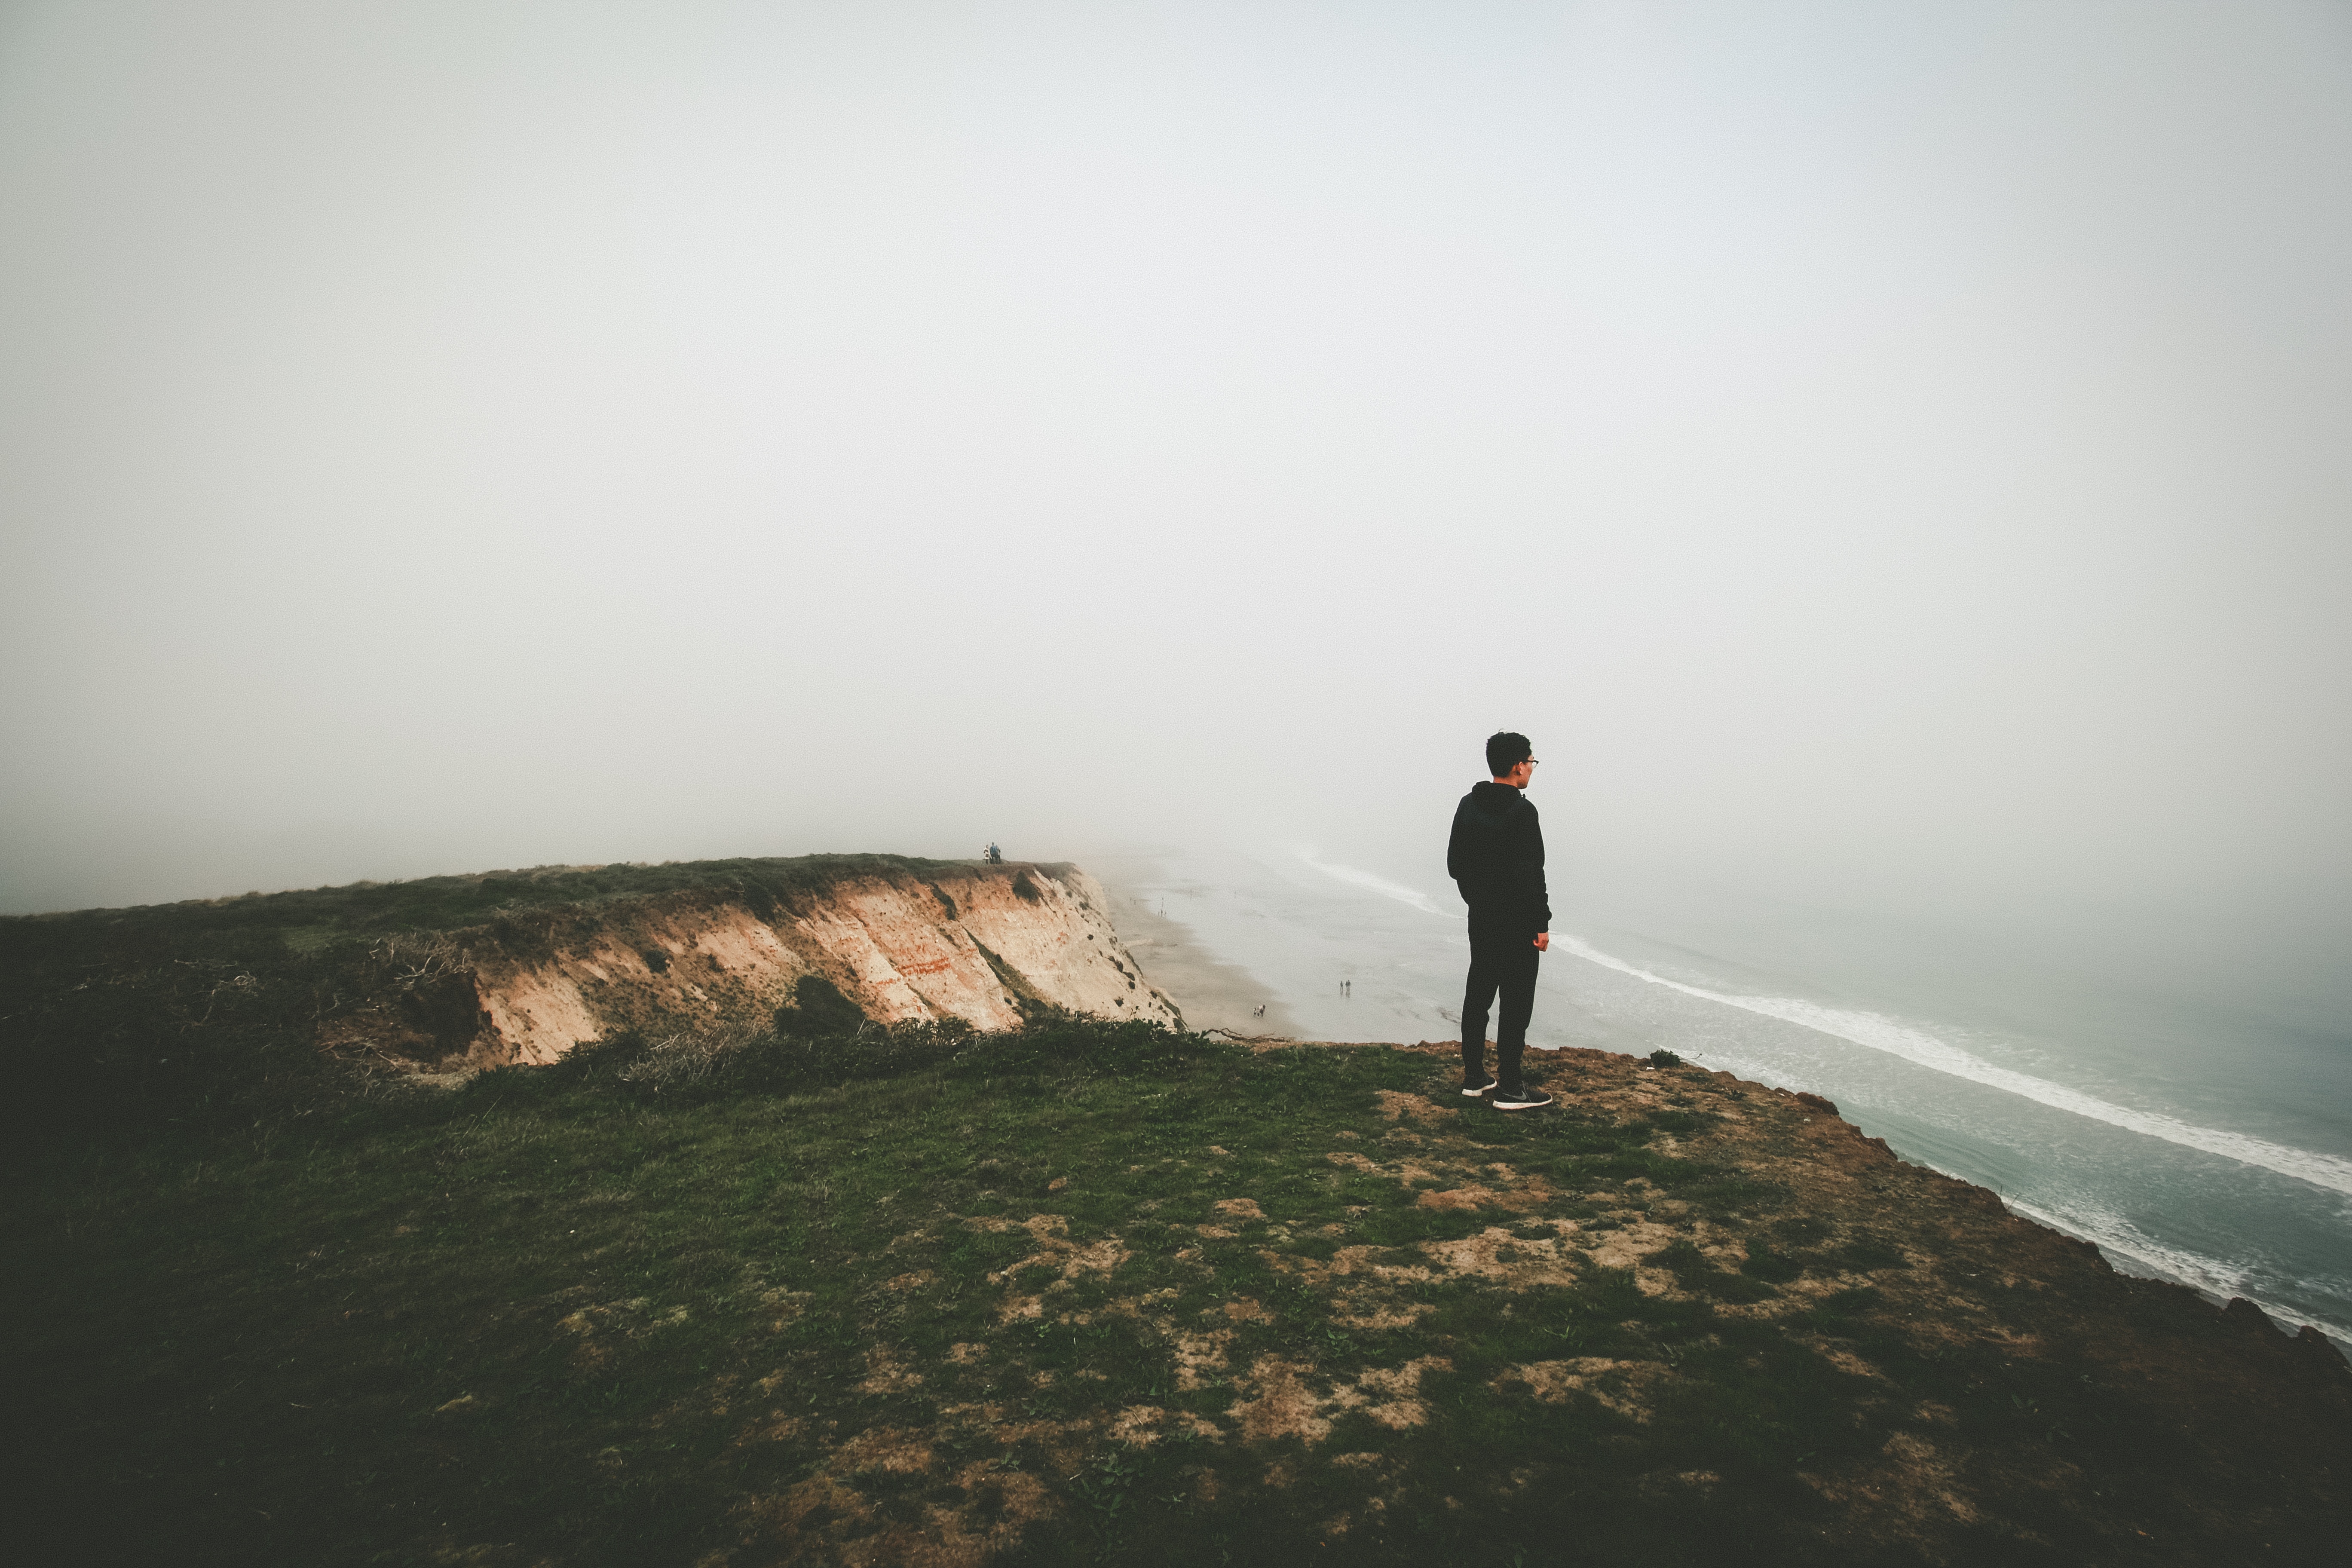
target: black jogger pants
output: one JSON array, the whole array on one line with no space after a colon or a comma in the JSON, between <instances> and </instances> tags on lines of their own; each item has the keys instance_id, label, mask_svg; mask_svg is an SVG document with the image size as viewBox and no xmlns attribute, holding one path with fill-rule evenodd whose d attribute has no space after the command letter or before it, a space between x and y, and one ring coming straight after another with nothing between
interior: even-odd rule
<instances>
[{"instance_id":1,"label":"black jogger pants","mask_svg":"<svg viewBox=\"0 0 2352 1568\"><path fill-rule=\"evenodd\" d=\"M1470 933L1472 954L1462 1013L1462 1046L1466 1081L1475 1082L1485 1077L1485 1050L1490 1005L1499 991L1500 1007L1496 1021L1497 1081L1505 1089L1521 1087L1521 1062L1527 1027L1531 1016L1540 957L1531 933L1523 931L1481 931L1474 927Z\"/></svg>"}]
</instances>

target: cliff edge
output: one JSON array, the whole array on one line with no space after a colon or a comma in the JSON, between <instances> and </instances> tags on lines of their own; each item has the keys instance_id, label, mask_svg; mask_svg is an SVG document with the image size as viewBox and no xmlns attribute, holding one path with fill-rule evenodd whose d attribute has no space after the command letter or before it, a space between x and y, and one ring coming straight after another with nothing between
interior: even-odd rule
<instances>
[{"instance_id":1,"label":"cliff edge","mask_svg":"<svg viewBox=\"0 0 2352 1568\"><path fill-rule=\"evenodd\" d=\"M1567 1050L1543 1063L1557 1110L1507 1117L1458 1094L1454 1047L1221 1042L1150 1026L1151 997L1075 868L858 858L529 871L0 922L0 1044L19 1095L0 1239L22 1279L5 1369L36 1443L28 1554L37 1561L929 1563L975 1568L1007 1561L1695 1563L2336 1563L2352 1522L2352 1370L2315 1331L2288 1337L2252 1307L2111 1272L2095 1249L2009 1214L1995 1195L1899 1160L1821 1100L1690 1066ZM414 1092L347 1064L533 1061L542 1072L452 1073L449 1092ZM997 1012L1034 1015L1017 1033L966 1035Z\"/></svg>"},{"instance_id":2,"label":"cliff edge","mask_svg":"<svg viewBox=\"0 0 2352 1568\"><path fill-rule=\"evenodd\" d=\"M714 876L708 885L583 903L543 906L465 928L394 934L382 939L380 984L319 1025L320 1048L344 1058L362 1052L416 1067L546 1065L577 1047L630 1028L649 1033L735 1024L763 1026L814 978L825 983L877 1024L958 1020L983 1032L1015 1028L1037 1007L1181 1026L1178 1007L1145 979L1111 925L1102 889L1074 864L955 864L854 868L780 889L751 875Z\"/></svg>"},{"instance_id":3,"label":"cliff edge","mask_svg":"<svg viewBox=\"0 0 2352 1568\"><path fill-rule=\"evenodd\" d=\"M237 1126L338 1102L380 1070L454 1080L464 1071L559 1062L579 1045L620 1035L761 1033L793 1007L806 1027L934 1022L993 1033L1050 1012L1181 1026L1181 1012L1119 942L1102 889L1077 866L832 855L642 865L557 866L0 919L0 1064L14 1089L0 1146L15 1157L79 1138L135 1142L161 1131Z\"/></svg>"}]
</instances>

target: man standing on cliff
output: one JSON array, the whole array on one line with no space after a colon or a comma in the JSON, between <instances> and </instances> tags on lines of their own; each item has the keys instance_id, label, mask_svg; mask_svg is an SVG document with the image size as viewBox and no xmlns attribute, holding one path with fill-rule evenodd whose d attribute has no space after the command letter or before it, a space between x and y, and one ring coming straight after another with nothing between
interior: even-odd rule
<instances>
[{"instance_id":1,"label":"man standing on cliff","mask_svg":"<svg viewBox=\"0 0 2352 1568\"><path fill-rule=\"evenodd\" d=\"M1548 949L1550 913L1544 871L1544 848L1538 811L1524 795L1537 764L1526 736L1500 731L1486 741L1486 759L1492 780L1475 784L1456 808L1448 848L1447 868L1467 905L1471 958L1461 1022L1465 1073L1462 1092L1470 1098L1492 1093L1491 1103L1507 1111L1552 1105L1552 1098L1526 1085L1522 1076L1522 1058L1541 952ZM1497 1079L1485 1073L1486 1033L1489 1009L1499 991L1500 1005L1496 1026Z\"/></svg>"}]
</instances>

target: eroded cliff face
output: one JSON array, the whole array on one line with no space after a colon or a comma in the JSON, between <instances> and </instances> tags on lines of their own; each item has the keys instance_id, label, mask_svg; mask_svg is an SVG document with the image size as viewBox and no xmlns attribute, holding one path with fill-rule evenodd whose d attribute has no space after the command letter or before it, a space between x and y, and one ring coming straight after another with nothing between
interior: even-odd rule
<instances>
[{"instance_id":1,"label":"eroded cliff face","mask_svg":"<svg viewBox=\"0 0 2352 1568\"><path fill-rule=\"evenodd\" d=\"M847 876L821 890L770 899L723 887L531 910L489 925L387 942L384 991L320 1025L320 1047L342 1054L360 1050L414 1066L551 1064L578 1045L628 1028L655 1032L735 1024L765 1026L806 975L824 978L878 1023L959 1019L984 1030L1013 1028L1037 1005L1105 1016L1181 1023L1174 1004L1147 982L1112 929L1102 889L1076 866L1003 864L943 873Z\"/></svg>"}]
</instances>

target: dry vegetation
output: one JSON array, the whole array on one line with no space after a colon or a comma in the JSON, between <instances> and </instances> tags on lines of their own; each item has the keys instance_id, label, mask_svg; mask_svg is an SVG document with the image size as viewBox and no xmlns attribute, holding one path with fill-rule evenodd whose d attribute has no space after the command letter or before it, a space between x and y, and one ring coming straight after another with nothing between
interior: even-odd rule
<instances>
[{"instance_id":1,"label":"dry vegetation","mask_svg":"<svg viewBox=\"0 0 2352 1568\"><path fill-rule=\"evenodd\" d=\"M1230 1047L1139 1027L1066 1023L1013 1037L673 1037L351 1113L293 1140L179 1144L49 1169L14 1194L6 1244L24 1269L10 1375L45 1438L36 1528L60 1560L972 1564L1001 1562L2177 1563L2331 1561L2345 1525L2352 1375L2332 1349L2106 1269L2091 1250L2006 1215L1990 1195L1895 1161L1827 1109L1722 1076L1579 1051L1551 1061L1559 1111L1509 1118L1455 1096L1444 1048Z\"/></svg>"}]
</instances>

